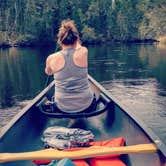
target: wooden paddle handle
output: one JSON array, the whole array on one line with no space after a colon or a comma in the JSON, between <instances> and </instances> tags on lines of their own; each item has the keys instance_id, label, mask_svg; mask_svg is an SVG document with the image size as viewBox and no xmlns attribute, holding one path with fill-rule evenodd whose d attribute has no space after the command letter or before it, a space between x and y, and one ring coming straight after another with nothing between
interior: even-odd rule
<instances>
[{"instance_id":1,"label":"wooden paddle handle","mask_svg":"<svg viewBox=\"0 0 166 166\"><path fill-rule=\"evenodd\" d=\"M140 153L152 153L157 151L157 148L155 144L139 144L141 145L136 145L120 147L98 147L94 146L75 151L61 151L53 149L46 149L37 151L18 153L0 153L0 163L12 161L22 160L26 160L45 159L60 159L65 158L76 159L80 159L89 158L97 156L102 156L112 154L121 154Z\"/></svg>"}]
</instances>

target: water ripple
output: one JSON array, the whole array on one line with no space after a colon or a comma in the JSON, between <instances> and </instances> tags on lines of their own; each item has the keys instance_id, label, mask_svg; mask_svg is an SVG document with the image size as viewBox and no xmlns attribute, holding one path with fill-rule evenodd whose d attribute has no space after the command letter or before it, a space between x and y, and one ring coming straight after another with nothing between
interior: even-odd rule
<instances>
[{"instance_id":1,"label":"water ripple","mask_svg":"<svg viewBox=\"0 0 166 166\"><path fill-rule=\"evenodd\" d=\"M120 79L109 81L105 81L101 83L111 92L111 94L119 100L126 105L128 105L133 108L133 110L139 118L143 119L147 125L151 127L154 132L161 137L162 140L166 142L165 137L166 139L166 90L164 89L159 88L157 80L153 78L148 78L150 79Z\"/></svg>"},{"instance_id":2,"label":"water ripple","mask_svg":"<svg viewBox=\"0 0 166 166\"><path fill-rule=\"evenodd\" d=\"M0 129L10 121L18 112L30 102L29 100L23 100L25 101L17 102L15 106L6 108L4 109L0 109L0 123L1 121L0 125Z\"/></svg>"}]
</instances>

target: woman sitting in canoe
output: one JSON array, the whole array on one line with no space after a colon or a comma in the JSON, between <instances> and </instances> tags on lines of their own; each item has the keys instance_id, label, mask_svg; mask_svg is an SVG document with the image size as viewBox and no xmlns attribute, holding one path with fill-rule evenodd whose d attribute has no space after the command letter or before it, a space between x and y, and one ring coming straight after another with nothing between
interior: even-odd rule
<instances>
[{"instance_id":1,"label":"woman sitting in canoe","mask_svg":"<svg viewBox=\"0 0 166 166\"><path fill-rule=\"evenodd\" d=\"M68 113L73 113L85 111L85 112L90 111L96 104L96 100L93 93L90 88L88 82L88 52L87 48L80 45L80 40L78 32L75 26L74 21L70 20L63 20L58 35L58 43L61 48L61 50L48 56L46 62L46 66L45 71L47 75L53 75L55 82L55 90L54 101L56 104L56 111L62 111Z\"/></svg>"}]
</instances>

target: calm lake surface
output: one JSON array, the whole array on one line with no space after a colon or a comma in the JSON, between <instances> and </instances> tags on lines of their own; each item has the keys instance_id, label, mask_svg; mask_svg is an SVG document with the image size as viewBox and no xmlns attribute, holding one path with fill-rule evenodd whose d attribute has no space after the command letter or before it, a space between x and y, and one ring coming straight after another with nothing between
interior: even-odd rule
<instances>
[{"instance_id":1,"label":"calm lake surface","mask_svg":"<svg viewBox=\"0 0 166 166\"><path fill-rule=\"evenodd\" d=\"M112 95L123 103L131 108L137 115L140 118L166 143L166 73L166 49L158 44L132 44L128 45L114 44L115 45L99 46L89 46L89 73L98 81L111 92ZM0 129L14 117L19 111L22 108L37 94L44 88L47 76L44 74L45 60L48 55L49 54L54 52L55 48L51 47L29 48L21 48L11 47L13 48L0 49Z\"/></svg>"}]
</instances>

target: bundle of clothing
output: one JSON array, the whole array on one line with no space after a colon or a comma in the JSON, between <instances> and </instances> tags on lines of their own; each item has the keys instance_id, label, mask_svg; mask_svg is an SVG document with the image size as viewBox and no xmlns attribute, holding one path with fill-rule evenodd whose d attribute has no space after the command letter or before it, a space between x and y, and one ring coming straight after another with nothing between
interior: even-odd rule
<instances>
[{"instance_id":1,"label":"bundle of clothing","mask_svg":"<svg viewBox=\"0 0 166 166\"><path fill-rule=\"evenodd\" d=\"M94 137L93 133L92 132L77 128L68 128L56 126L52 127L50 127L45 130L42 137L42 141L43 141L46 147L50 147L62 150L68 149L66 150L70 151L81 150L80 146L84 147L87 146L111 147L115 147L124 146L125 141L123 137L121 137L100 141L93 141ZM119 156L121 155L117 154L108 154L110 155L101 156L97 156L92 158L84 159L78 159L72 160L65 158L61 160L35 160L33 161L36 165L41 166L127 166L124 162L120 160ZM78 147L80 148L75 148Z\"/></svg>"},{"instance_id":2,"label":"bundle of clothing","mask_svg":"<svg viewBox=\"0 0 166 166\"><path fill-rule=\"evenodd\" d=\"M90 131L85 130L77 128L69 128L58 126L52 126L54 127L50 127L45 130L41 139L44 143L45 148L50 148L48 147L55 148L61 150L69 148L78 147L82 147L89 146L89 144L92 140L93 142L94 137L93 133Z\"/></svg>"}]
</instances>

